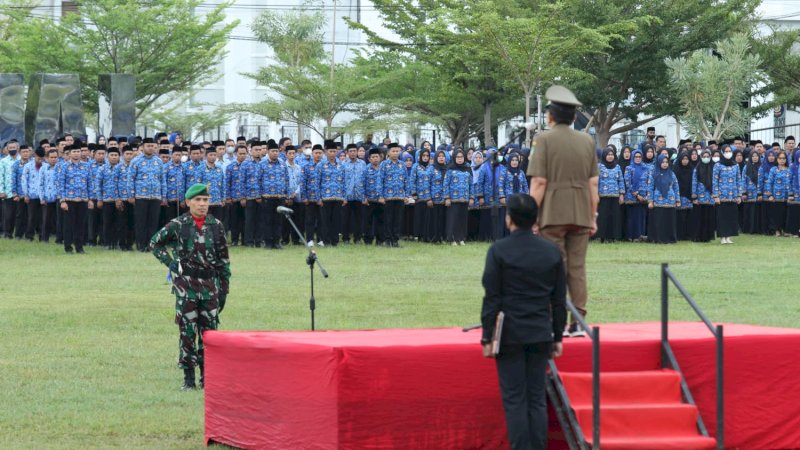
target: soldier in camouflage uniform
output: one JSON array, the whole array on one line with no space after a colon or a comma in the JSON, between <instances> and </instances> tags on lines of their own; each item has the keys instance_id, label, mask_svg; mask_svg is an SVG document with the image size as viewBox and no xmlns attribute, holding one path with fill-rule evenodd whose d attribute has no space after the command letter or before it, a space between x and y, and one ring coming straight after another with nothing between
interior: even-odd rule
<instances>
[{"instance_id":1,"label":"soldier in camouflage uniform","mask_svg":"<svg viewBox=\"0 0 800 450\"><path fill-rule=\"evenodd\" d=\"M207 185L195 184L186 191L185 198L190 211L172 220L152 237L150 245L156 258L170 269L176 301L176 322L180 331L180 355L178 365L185 371L183 390L195 388L195 366L200 367L200 388L204 382L203 348L202 331L217 329L218 314L223 309L229 288L230 268L227 245L222 224L219 220L208 214L209 194Z\"/></svg>"}]
</instances>

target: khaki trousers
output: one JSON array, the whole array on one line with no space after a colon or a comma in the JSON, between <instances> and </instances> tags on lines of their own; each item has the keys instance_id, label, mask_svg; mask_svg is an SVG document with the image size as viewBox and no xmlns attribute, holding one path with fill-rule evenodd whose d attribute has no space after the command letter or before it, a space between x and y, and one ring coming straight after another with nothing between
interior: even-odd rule
<instances>
[{"instance_id":1,"label":"khaki trousers","mask_svg":"<svg viewBox=\"0 0 800 450\"><path fill-rule=\"evenodd\" d=\"M546 239L558 245L565 263L568 289L571 300L576 308L585 318L588 295L586 277L585 262L589 240L589 228L572 225L556 225L545 227L540 230L540 235Z\"/></svg>"}]
</instances>

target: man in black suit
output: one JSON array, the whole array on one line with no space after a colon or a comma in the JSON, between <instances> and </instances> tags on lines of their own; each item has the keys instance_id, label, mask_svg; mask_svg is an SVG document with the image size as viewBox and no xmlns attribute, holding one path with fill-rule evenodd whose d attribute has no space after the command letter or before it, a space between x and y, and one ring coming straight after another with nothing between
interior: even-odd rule
<instances>
[{"instance_id":1,"label":"man in black suit","mask_svg":"<svg viewBox=\"0 0 800 450\"><path fill-rule=\"evenodd\" d=\"M511 232L509 236L494 243L488 251L482 282L485 290L482 311L482 341L484 357L493 357L491 340L494 333L497 314L503 310L504 318L500 348L496 363L511 449L518 450L546 449L547 445L547 416L545 390L546 364L549 358L561 356L562 350L562 335L566 318L565 300L566 292L565 268L559 248L554 244L532 233L532 228L537 219L537 206L533 198L526 194L514 194L507 201L506 224Z\"/></svg>"}]
</instances>

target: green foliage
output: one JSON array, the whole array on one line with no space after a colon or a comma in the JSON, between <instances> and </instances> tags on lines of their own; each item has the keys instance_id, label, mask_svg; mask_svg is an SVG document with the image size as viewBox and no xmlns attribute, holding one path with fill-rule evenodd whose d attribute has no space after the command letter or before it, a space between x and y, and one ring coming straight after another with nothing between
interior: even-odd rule
<instances>
[{"instance_id":1,"label":"green foliage","mask_svg":"<svg viewBox=\"0 0 800 450\"><path fill-rule=\"evenodd\" d=\"M270 46L273 50L277 59L286 66L298 68L315 61L321 60L326 55L323 46L325 15L319 10L309 10L303 5L291 11L283 13L264 11L255 19L251 27L254 34L258 40Z\"/></svg>"},{"instance_id":2,"label":"green foliage","mask_svg":"<svg viewBox=\"0 0 800 450\"><path fill-rule=\"evenodd\" d=\"M80 0L78 14L67 14L58 24L51 19L33 17L25 10L20 9L10 30L11 39L0 46L0 63L8 60L11 64L3 66L29 75L35 72L77 72L80 76L83 88L82 97L87 111L97 112L97 75L104 73L123 73L136 75L137 114L141 114L166 95L184 92L213 81L219 77L215 65L222 59L228 36L239 21L225 22L224 10L229 4L222 2L210 9L198 9L202 0L160 0L156 2L142 2L134 0Z\"/></svg>"},{"instance_id":3,"label":"green foliage","mask_svg":"<svg viewBox=\"0 0 800 450\"><path fill-rule=\"evenodd\" d=\"M749 128L751 117L750 111L740 105L749 99L752 87L763 79L757 68L761 63L761 57L751 53L748 35L738 34L716 43L716 49L720 57L715 56L708 50L699 50L692 53L690 57L667 58L665 62L669 70L670 85L681 105L681 121L688 129L691 134L704 140L718 140L744 134Z\"/></svg>"},{"instance_id":4,"label":"green foliage","mask_svg":"<svg viewBox=\"0 0 800 450\"><path fill-rule=\"evenodd\" d=\"M761 0L733 0L722 2L715 0L577 0L568 3L571 18L586 28L597 28L620 22L637 24L633 31L621 34L623 38L611 39L611 47L602 54L578 55L572 59L573 66L592 73L594 77L571 85L585 106L584 111L596 129L601 145L605 145L610 136L634 129L655 118L679 114L680 102L667 88L669 80L665 59L683 56L695 50L711 48L714 42L738 31L746 31L754 19L753 13Z\"/></svg>"},{"instance_id":5,"label":"green foliage","mask_svg":"<svg viewBox=\"0 0 800 450\"><path fill-rule=\"evenodd\" d=\"M800 30L794 29L783 29L773 28L770 33L753 40L753 51L762 57L760 68L767 77L769 82L764 84L761 93L770 93L774 94L772 101L762 105L761 109L766 110L784 104L790 107L800 107L800 74L797 69L800 64L800 55L796 52L800 42Z\"/></svg>"},{"instance_id":6,"label":"green foliage","mask_svg":"<svg viewBox=\"0 0 800 450\"><path fill-rule=\"evenodd\" d=\"M138 122L139 126L146 126L158 130L173 130L182 131L187 140L197 140L205 133L214 131L219 127L226 126L231 116L230 112L222 108L216 108L212 111L183 112L186 102L171 102L167 105L156 105L139 118Z\"/></svg>"}]
</instances>

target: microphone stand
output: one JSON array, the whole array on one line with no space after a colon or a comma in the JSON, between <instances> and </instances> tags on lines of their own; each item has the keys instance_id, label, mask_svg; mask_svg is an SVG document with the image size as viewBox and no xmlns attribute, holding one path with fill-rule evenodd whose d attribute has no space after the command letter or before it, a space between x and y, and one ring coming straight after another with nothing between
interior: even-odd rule
<instances>
[{"instance_id":1,"label":"microphone stand","mask_svg":"<svg viewBox=\"0 0 800 450\"><path fill-rule=\"evenodd\" d=\"M311 321L311 330L315 332L315 315L316 303L314 291L314 265L317 264L324 278L328 278L330 276L319 260L316 253L313 249L313 244L307 245L309 252L306 258L306 263L310 269L310 293L309 306ZM290 216L290 213L282 212L282 213L292 226L295 231L302 242L307 242L305 238Z\"/></svg>"}]
</instances>

